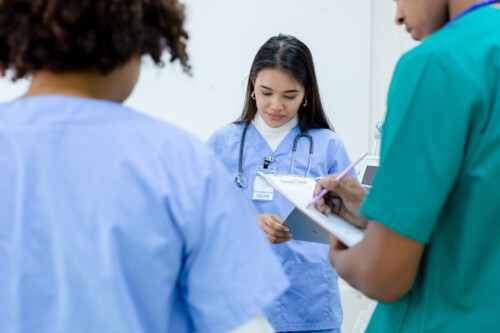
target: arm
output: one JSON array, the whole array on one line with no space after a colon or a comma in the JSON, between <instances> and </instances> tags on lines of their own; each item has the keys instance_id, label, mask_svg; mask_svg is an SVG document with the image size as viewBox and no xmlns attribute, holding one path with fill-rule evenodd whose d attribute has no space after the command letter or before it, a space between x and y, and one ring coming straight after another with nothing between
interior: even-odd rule
<instances>
[{"instance_id":1,"label":"arm","mask_svg":"<svg viewBox=\"0 0 500 333\"><path fill-rule=\"evenodd\" d=\"M342 278L369 297L382 302L393 302L409 291L413 284L424 248L424 244L401 235L376 221L369 220L365 235L362 241L349 249L335 237L331 235L331 245L329 255L330 261ZM316 204L316 208L323 213L328 213L332 210L351 222L361 219L367 219L360 214L359 209L367 192L361 187L353 177L347 176L340 182L334 181L334 176L330 175L324 178L316 190L315 195L324 187L331 191L330 197L326 197ZM331 203L331 198L338 198L332 202L338 204L334 207L327 205Z\"/></svg>"},{"instance_id":2,"label":"arm","mask_svg":"<svg viewBox=\"0 0 500 333\"><path fill-rule=\"evenodd\" d=\"M413 285L423 251L425 245L403 236L375 221L370 221L363 240L351 248L347 248L332 235L329 255L330 261L342 278L369 297L385 303L394 302L408 292Z\"/></svg>"},{"instance_id":3,"label":"arm","mask_svg":"<svg viewBox=\"0 0 500 333\"><path fill-rule=\"evenodd\" d=\"M175 230L179 230L182 241L182 258L179 258L178 291L186 306L186 310L191 319L194 330L200 332L208 331L215 332L229 331L241 325L250 318L261 311L289 287L288 280L261 229L254 220L254 210L251 204L241 191L237 189L228 172L220 162L202 146L194 153L189 149L178 149L177 153L181 158L168 162L180 169L189 167L186 174L191 175L196 172L198 176L178 177L172 176L169 180L169 187L180 189L175 196L168 197L167 207L175 219ZM192 162L185 165L186 158L182 154L193 154Z\"/></svg>"},{"instance_id":4,"label":"arm","mask_svg":"<svg viewBox=\"0 0 500 333\"><path fill-rule=\"evenodd\" d=\"M441 213L460 174L469 149L474 149L472 122L481 121L474 115L480 113L478 106L485 103L483 94L468 74L447 57L427 53L424 48L417 48L402 57L395 70L388 97L387 110L382 137L381 162L367 200L363 205L363 211L369 216L379 219L381 223L369 221L364 239L357 245L348 250L333 238L330 258L340 275L369 296L385 302L391 302L405 294L413 285L425 245L432 237ZM366 218L359 212L365 196L356 194L357 185L346 177L340 183L333 181L323 185L340 198L334 210L347 220ZM324 201L316 207L326 213L327 209ZM453 114L453 121L448 121Z\"/></svg>"}]
</instances>

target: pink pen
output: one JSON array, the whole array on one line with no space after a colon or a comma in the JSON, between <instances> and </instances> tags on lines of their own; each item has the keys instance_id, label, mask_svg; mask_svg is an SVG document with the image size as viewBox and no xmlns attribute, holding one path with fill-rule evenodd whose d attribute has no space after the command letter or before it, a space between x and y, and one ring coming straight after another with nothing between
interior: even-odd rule
<instances>
[{"instance_id":1,"label":"pink pen","mask_svg":"<svg viewBox=\"0 0 500 333\"><path fill-rule=\"evenodd\" d=\"M353 162L334 179L337 181L339 181L350 171L361 161L366 157L368 153L363 153L365 154L361 155L358 159ZM328 190L324 188L321 191L317 196L315 196L307 206L307 208L314 204L315 203L327 193L328 193Z\"/></svg>"}]
</instances>

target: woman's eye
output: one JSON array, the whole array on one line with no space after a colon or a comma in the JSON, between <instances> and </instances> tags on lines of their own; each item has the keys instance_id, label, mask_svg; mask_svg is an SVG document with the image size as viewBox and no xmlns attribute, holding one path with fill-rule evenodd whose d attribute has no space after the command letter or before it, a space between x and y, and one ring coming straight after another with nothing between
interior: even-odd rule
<instances>
[{"instance_id":1,"label":"woman's eye","mask_svg":"<svg viewBox=\"0 0 500 333\"><path fill-rule=\"evenodd\" d=\"M298 96L294 95L296 96L286 96L284 97L290 100L292 100L296 98Z\"/></svg>"},{"instance_id":2,"label":"woman's eye","mask_svg":"<svg viewBox=\"0 0 500 333\"><path fill-rule=\"evenodd\" d=\"M271 93L267 92L262 92L262 95L267 96L271 96Z\"/></svg>"}]
</instances>

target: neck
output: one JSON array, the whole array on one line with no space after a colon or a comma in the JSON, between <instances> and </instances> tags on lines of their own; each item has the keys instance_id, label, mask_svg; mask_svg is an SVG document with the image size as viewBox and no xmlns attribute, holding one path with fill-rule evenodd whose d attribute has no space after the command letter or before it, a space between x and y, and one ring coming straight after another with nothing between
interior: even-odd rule
<instances>
[{"instance_id":1,"label":"neck","mask_svg":"<svg viewBox=\"0 0 500 333\"><path fill-rule=\"evenodd\" d=\"M484 0L449 0L448 3L448 8L449 16L451 19L455 17L468 8L474 5L474 4L482 2Z\"/></svg>"},{"instance_id":2,"label":"neck","mask_svg":"<svg viewBox=\"0 0 500 333\"><path fill-rule=\"evenodd\" d=\"M274 152L281 142L286 136L290 131L293 128L298 124L298 114L287 123L279 127L275 128L268 126L262 118L258 112L253 120L253 124L267 143Z\"/></svg>"},{"instance_id":3,"label":"neck","mask_svg":"<svg viewBox=\"0 0 500 333\"><path fill-rule=\"evenodd\" d=\"M50 94L102 99L121 103L130 95L137 81L140 70L140 57L133 57L127 62L105 75L95 69L91 69L62 73L56 73L46 70L41 70L34 72L30 88L24 96L45 95Z\"/></svg>"},{"instance_id":4,"label":"neck","mask_svg":"<svg viewBox=\"0 0 500 333\"><path fill-rule=\"evenodd\" d=\"M25 96L45 95L50 94L62 95L100 99L106 99L105 94L101 91L100 86L101 86L98 74L89 72L54 73L45 70L41 70L34 73L29 90L26 92Z\"/></svg>"},{"instance_id":5,"label":"neck","mask_svg":"<svg viewBox=\"0 0 500 333\"><path fill-rule=\"evenodd\" d=\"M298 114L297 114L288 122L279 127L273 128L266 124L264 120L260 115L258 112L257 112L253 120L254 126L256 126L259 130L260 131L265 131L270 133L274 133L287 132L293 128L298 124L299 120Z\"/></svg>"}]
</instances>

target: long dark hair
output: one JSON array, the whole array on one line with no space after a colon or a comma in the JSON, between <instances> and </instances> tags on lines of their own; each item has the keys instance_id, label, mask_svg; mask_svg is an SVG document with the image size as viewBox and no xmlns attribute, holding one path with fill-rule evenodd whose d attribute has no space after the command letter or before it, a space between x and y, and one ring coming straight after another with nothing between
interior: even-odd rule
<instances>
[{"instance_id":1,"label":"long dark hair","mask_svg":"<svg viewBox=\"0 0 500 333\"><path fill-rule=\"evenodd\" d=\"M257 112L256 102L252 99L251 95L254 89L252 81L252 75L255 80L262 69L273 68L281 70L296 79L305 89L308 93L306 106L301 106L298 113L299 117L299 124L302 131L309 129L320 128L333 129L323 109L320 96L311 52L305 44L293 36L281 34L270 38L259 50L256 55L252 64L248 81L243 112L235 122L239 124L252 122Z\"/></svg>"}]
</instances>

